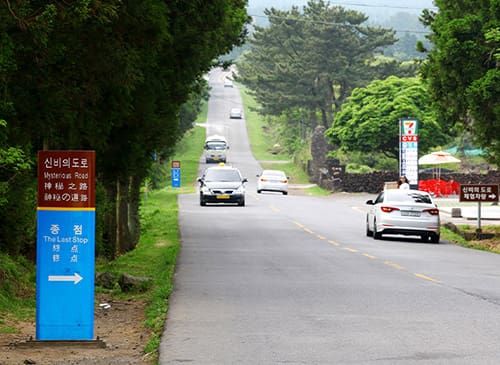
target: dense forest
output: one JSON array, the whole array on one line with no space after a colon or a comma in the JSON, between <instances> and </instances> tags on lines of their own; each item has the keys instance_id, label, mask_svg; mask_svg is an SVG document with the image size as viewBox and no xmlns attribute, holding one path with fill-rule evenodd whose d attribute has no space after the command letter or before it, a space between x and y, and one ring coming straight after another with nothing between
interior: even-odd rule
<instances>
[{"instance_id":1,"label":"dense forest","mask_svg":"<svg viewBox=\"0 0 500 365\"><path fill-rule=\"evenodd\" d=\"M176 142L192 124L207 86L202 76L212 67L216 58L244 42L248 19L245 0L217 0L206 3L185 1L169 2L158 0L109 0L99 1L73 0L61 2L25 0L19 1L3 0L0 4L0 250L12 254L34 255L36 224L36 158L38 150L96 150L96 240L97 254L111 258L135 248L140 235L139 215L140 188L150 176L156 161L168 158Z\"/></svg>"}]
</instances>

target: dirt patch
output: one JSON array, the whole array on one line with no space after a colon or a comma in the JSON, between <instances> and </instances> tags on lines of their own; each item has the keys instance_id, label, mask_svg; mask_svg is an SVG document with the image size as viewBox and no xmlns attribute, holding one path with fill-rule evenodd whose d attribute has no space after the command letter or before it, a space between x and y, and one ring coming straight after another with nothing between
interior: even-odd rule
<instances>
[{"instance_id":1,"label":"dirt patch","mask_svg":"<svg viewBox=\"0 0 500 365\"><path fill-rule=\"evenodd\" d=\"M80 346L66 345L62 346L48 345L32 347L21 346L31 338L35 338L36 332L35 321L11 323L10 326L18 329L18 333L12 334L0 333L0 365L22 365L26 364L49 365L119 365L129 364L148 365L155 363L154 355L144 353L143 351L150 335L143 325L145 317L144 310L146 303L142 300L118 301L109 299L102 295L96 295L97 303L107 303L111 306L107 309L96 307L94 319L95 336L104 341L106 348L91 348L87 346Z\"/></svg>"}]
</instances>

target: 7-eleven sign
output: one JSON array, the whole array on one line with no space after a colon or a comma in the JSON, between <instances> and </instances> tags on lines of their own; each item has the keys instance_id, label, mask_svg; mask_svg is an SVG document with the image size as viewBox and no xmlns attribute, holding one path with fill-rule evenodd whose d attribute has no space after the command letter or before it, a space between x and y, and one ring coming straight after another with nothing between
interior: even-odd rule
<instances>
[{"instance_id":1,"label":"7-eleven sign","mask_svg":"<svg viewBox=\"0 0 500 365\"><path fill-rule=\"evenodd\" d=\"M404 119L401 122L402 132L401 130L403 136L406 135L418 135L418 120Z\"/></svg>"}]
</instances>

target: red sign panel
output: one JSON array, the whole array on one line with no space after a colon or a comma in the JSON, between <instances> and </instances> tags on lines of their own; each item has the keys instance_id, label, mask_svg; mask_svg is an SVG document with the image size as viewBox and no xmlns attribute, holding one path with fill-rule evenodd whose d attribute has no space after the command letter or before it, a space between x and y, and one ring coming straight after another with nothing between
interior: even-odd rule
<instances>
[{"instance_id":1,"label":"red sign panel","mask_svg":"<svg viewBox=\"0 0 500 365\"><path fill-rule=\"evenodd\" d=\"M95 207L95 151L38 151L38 207L85 208L91 208Z\"/></svg>"},{"instance_id":2,"label":"red sign panel","mask_svg":"<svg viewBox=\"0 0 500 365\"><path fill-rule=\"evenodd\" d=\"M400 141L403 142L418 142L418 135L403 135L400 137Z\"/></svg>"},{"instance_id":3,"label":"red sign panel","mask_svg":"<svg viewBox=\"0 0 500 365\"><path fill-rule=\"evenodd\" d=\"M472 184L460 185L460 195L459 202L498 202L498 185L492 184L494 185Z\"/></svg>"},{"instance_id":4,"label":"red sign panel","mask_svg":"<svg viewBox=\"0 0 500 365\"><path fill-rule=\"evenodd\" d=\"M179 161L172 161L171 163L171 167L174 168L180 168L181 166L181 162Z\"/></svg>"}]
</instances>

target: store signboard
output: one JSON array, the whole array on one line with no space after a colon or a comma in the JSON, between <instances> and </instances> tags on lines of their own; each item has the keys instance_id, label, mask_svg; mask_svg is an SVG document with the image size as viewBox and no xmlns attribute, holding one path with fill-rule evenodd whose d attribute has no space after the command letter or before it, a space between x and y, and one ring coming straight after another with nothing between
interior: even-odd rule
<instances>
[{"instance_id":1,"label":"store signboard","mask_svg":"<svg viewBox=\"0 0 500 365\"><path fill-rule=\"evenodd\" d=\"M419 142L418 133L418 120L410 118L402 118L399 125L400 133L399 139L400 143L400 176L406 176L408 179L412 188L418 188L418 140Z\"/></svg>"}]
</instances>

